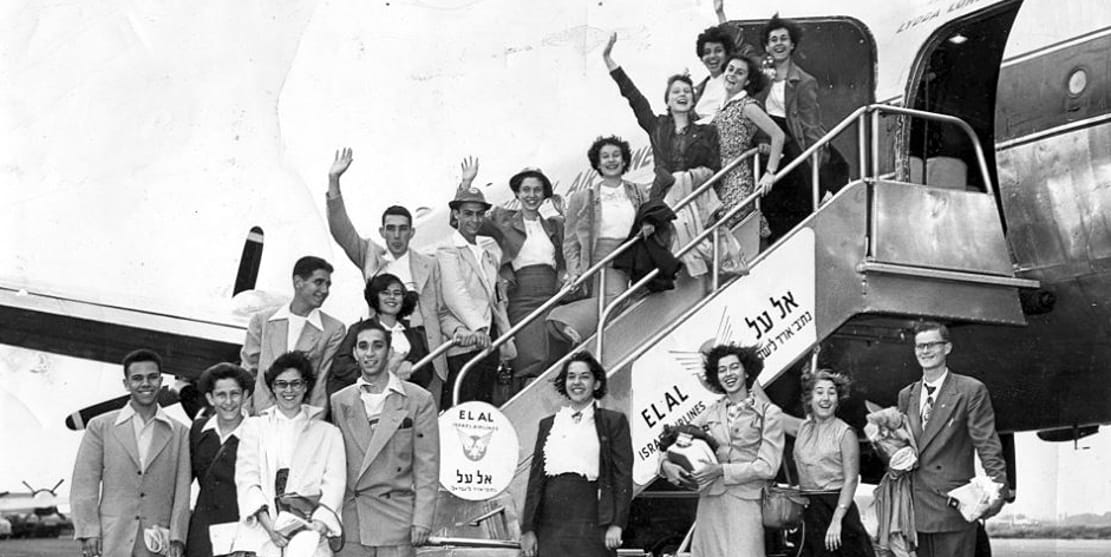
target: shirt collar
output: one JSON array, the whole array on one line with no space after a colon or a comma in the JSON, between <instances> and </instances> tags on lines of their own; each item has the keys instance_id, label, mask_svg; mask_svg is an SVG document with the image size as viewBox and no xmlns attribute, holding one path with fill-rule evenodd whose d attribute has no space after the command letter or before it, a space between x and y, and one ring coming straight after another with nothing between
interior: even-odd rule
<instances>
[{"instance_id":1,"label":"shirt collar","mask_svg":"<svg viewBox=\"0 0 1111 557\"><path fill-rule=\"evenodd\" d=\"M396 257L387 249L382 257L385 261L390 263L403 262L408 261L410 252L408 248L400 257Z\"/></svg>"},{"instance_id":2,"label":"shirt collar","mask_svg":"<svg viewBox=\"0 0 1111 557\"><path fill-rule=\"evenodd\" d=\"M289 421L295 421L303 418L310 421L325 410L322 408L306 404L301 404L301 412ZM285 417L275 404L259 412L259 416L276 416L285 420Z\"/></svg>"},{"instance_id":3,"label":"shirt collar","mask_svg":"<svg viewBox=\"0 0 1111 557\"><path fill-rule=\"evenodd\" d=\"M218 418L214 413L202 428L202 432L211 431L215 431L219 436L220 432L217 426L218 426ZM245 410L243 412L244 419L240 421L238 425L224 437L237 436L244 423L246 420L247 414Z\"/></svg>"},{"instance_id":4,"label":"shirt collar","mask_svg":"<svg viewBox=\"0 0 1111 557\"><path fill-rule=\"evenodd\" d=\"M281 306L267 321L275 321L284 319L288 320L294 317L300 317L292 314L289 303ZM320 308L313 308L304 319L319 330L324 331L322 321Z\"/></svg>"},{"instance_id":5,"label":"shirt collar","mask_svg":"<svg viewBox=\"0 0 1111 557\"><path fill-rule=\"evenodd\" d=\"M592 419L595 413L596 404L592 403L582 410L581 413L582 419ZM562 407L559 412L564 414L569 420L577 412L572 406L568 405Z\"/></svg>"},{"instance_id":6,"label":"shirt collar","mask_svg":"<svg viewBox=\"0 0 1111 557\"><path fill-rule=\"evenodd\" d=\"M116 425L120 425L133 417L137 416L137 414L129 400L121 410L115 422ZM156 411L153 419L161 421L168 425L172 425L171 419L167 413L159 406Z\"/></svg>"},{"instance_id":7,"label":"shirt collar","mask_svg":"<svg viewBox=\"0 0 1111 557\"><path fill-rule=\"evenodd\" d=\"M388 379L386 387L386 391L392 391L404 396L406 394L400 378L391 372L387 372L388 376ZM356 381L356 385L361 395L364 392L363 387L365 385L369 386L369 383L360 375Z\"/></svg>"},{"instance_id":8,"label":"shirt collar","mask_svg":"<svg viewBox=\"0 0 1111 557\"><path fill-rule=\"evenodd\" d=\"M923 387L928 386L932 387L936 389L941 387L947 377L949 373L947 367L946 369L939 378L932 382L928 382L923 379Z\"/></svg>"},{"instance_id":9,"label":"shirt collar","mask_svg":"<svg viewBox=\"0 0 1111 557\"><path fill-rule=\"evenodd\" d=\"M747 91L742 89L741 91L731 97L727 99L723 102L723 107L736 101L739 101L747 97L748 95Z\"/></svg>"},{"instance_id":10,"label":"shirt collar","mask_svg":"<svg viewBox=\"0 0 1111 557\"><path fill-rule=\"evenodd\" d=\"M466 247L470 248L475 245L479 245L476 236L476 241L474 245L466 241L466 240L457 230L452 233L453 246L458 247Z\"/></svg>"}]
</instances>

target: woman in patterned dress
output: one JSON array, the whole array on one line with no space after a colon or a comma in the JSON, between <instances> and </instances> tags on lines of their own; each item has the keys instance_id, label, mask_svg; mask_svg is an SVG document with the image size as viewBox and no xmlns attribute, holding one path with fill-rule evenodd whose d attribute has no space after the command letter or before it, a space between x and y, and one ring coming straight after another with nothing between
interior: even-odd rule
<instances>
[{"instance_id":1,"label":"woman in patterned dress","mask_svg":"<svg viewBox=\"0 0 1111 557\"><path fill-rule=\"evenodd\" d=\"M751 158L746 160L734 168L718 185L716 190L724 206L722 212L733 208L754 192L758 184L762 196L770 191L779 165L784 143L785 134L766 113L754 97L766 84L767 80L756 61L739 55L732 55L727 60L724 72L724 83L729 98L712 123L718 129L722 166L727 164L748 149L752 148L757 130L762 131L771 138L767 167L759 182L755 185ZM746 209L737 213L727 225L733 227L750 213L752 209ZM767 224L762 218L761 237L767 237Z\"/></svg>"}]
</instances>

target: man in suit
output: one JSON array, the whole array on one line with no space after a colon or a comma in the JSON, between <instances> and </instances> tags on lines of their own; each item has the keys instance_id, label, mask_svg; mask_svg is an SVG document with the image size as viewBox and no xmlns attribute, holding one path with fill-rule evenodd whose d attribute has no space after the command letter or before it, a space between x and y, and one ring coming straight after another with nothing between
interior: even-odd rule
<instances>
[{"instance_id":1,"label":"man in suit","mask_svg":"<svg viewBox=\"0 0 1111 557\"><path fill-rule=\"evenodd\" d=\"M435 513L439 473L439 453L437 410L431 394L414 384L401 380L387 370L390 353L390 334L375 321L367 320L356 326L356 342L353 352L361 368L361 376L356 383L332 395L332 419L343 435L347 465L347 480L342 513L346 543L339 557L406 557L415 555L415 548L427 540Z\"/></svg>"},{"instance_id":2,"label":"man in suit","mask_svg":"<svg viewBox=\"0 0 1111 557\"><path fill-rule=\"evenodd\" d=\"M191 478L187 428L169 417L159 406L157 399L161 386L161 357L151 350L135 350L123 359L124 378L123 383L130 395L129 401L121 410L105 413L89 421L75 461L70 499L76 539L81 540L83 557L116 556L154 557L144 543L144 531L154 525L169 529L168 557L182 557L188 528Z\"/></svg>"},{"instance_id":3,"label":"man in suit","mask_svg":"<svg viewBox=\"0 0 1111 557\"><path fill-rule=\"evenodd\" d=\"M495 338L510 328L507 312L507 302L504 286L498 279L503 252L494 238L478 235L486 220L486 213L491 207L480 190L474 187L460 187L449 205L456 230L446 244L438 248L436 255L442 274L442 296L446 312L441 321L443 333L468 340L448 350L448 374L441 400L441 408L447 408L454 402L477 400L492 402L499 360L511 360L517 356L512 339L481 360L469 373L461 388L459 401L452 401L452 389L461 370L469 360L488 347Z\"/></svg>"},{"instance_id":4,"label":"man in suit","mask_svg":"<svg viewBox=\"0 0 1111 557\"><path fill-rule=\"evenodd\" d=\"M364 283L380 273L390 273L400 278L408 291L417 293L418 298L417 307L409 319L410 327L423 329L429 349L433 351L444 342L440 323L442 308L440 270L434 258L409 249L409 244L415 233L410 212L402 206L391 206L384 211L379 233L385 242L385 249L370 238L362 238L354 227L347 213L340 188L340 178L353 161L351 149L347 148L337 152L329 174L329 187L327 195L328 222L332 236L363 274ZM446 359L441 355L433 361L436 374L429 386L431 393L438 394L447 375Z\"/></svg>"},{"instance_id":5,"label":"man in suit","mask_svg":"<svg viewBox=\"0 0 1111 557\"><path fill-rule=\"evenodd\" d=\"M980 380L950 371L945 362L952 348L948 328L938 322L922 322L915 327L915 355L923 371L922 379L902 389L898 397L898 409L907 415L918 446L918 466L913 475L913 498L920 557L973 557L975 549L977 526L964 520L958 509L949 506L947 492L965 484L975 476L974 452L978 454L985 473L1004 488L998 501L987 510L983 518L989 518L1000 511L1008 494L1006 471L989 393Z\"/></svg>"},{"instance_id":6,"label":"man in suit","mask_svg":"<svg viewBox=\"0 0 1111 557\"><path fill-rule=\"evenodd\" d=\"M252 406L254 415L274 404L274 396L262 376L277 357L287 352L296 350L305 353L312 363L317 376L316 384L304 402L326 410L328 401L325 386L332 361L345 334L345 327L341 322L320 310L329 293L333 268L327 261L315 256L306 256L299 259L294 266L292 276L294 293L290 304L256 313L251 317L241 353L241 365L256 378Z\"/></svg>"}]
</instances>

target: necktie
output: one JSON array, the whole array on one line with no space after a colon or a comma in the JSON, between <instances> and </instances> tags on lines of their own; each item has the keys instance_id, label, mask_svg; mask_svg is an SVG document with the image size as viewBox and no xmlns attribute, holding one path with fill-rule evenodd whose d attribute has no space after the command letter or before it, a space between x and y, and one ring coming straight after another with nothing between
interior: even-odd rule
<instances>
[{"instance_id":1,"label":"necktie","mask_svg":"<svg viewBox=\"0 0 1111 557\"><path fill-rule=\"evenodd\" d=\"M571 416L575 424L579 424L581 422L582 416L582 412L580 411L575 411Z\"/></svg>"},{"instance_id":2,"label":"necktie","mask_svg":"<svg viewBox=\"0 0 1111 557\"><path fill-rule=\"evenodd\" d=\"M926 426L931 416L935 401L934 396L934 391L938 388L933 386L924 385L927 391L927 398L921 414L923 428Z\"/></svg>"}]
</instances>

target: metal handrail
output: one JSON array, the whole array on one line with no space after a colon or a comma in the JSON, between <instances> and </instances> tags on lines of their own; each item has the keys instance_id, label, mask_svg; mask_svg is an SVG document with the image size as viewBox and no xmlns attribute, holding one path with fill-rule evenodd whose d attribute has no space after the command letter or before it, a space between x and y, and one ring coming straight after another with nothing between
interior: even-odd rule
<instances>
[{"instance_id":1,"label":"metal handrail","mask_svg":"<svg viewBox=\"0 0 1111 557\"><path fill-rule=\"evenodd\" d=\"M434 350L414 364L411 369L411 372L414 373L432 362L438 357L446 352L453 347L459 344L454 338L441 344Z\"/></svg>"},{"instance_id":2,"label":"metal handrail","mask_svg":"<svg viewBox=\"0 0 1111 557\"><path fill-rule=\"evenodd\" d=\"M860 107L845 117L835 126L776 173L773 184L779 181L806 161L811 161L811 173L813 210L817 212L820 202L819 158L822 149L853 124L858 124L858 150L860 179L867 179L866 164L866 118L871 115L871 149L872 177L879 176L879 117L884 112L922 118L957 125L972 141L987 193L992 195L994 191L983 150L972 127L958 117L887 105L873 104ZM597 356L601 360L604 345L603 334L605 321L617 306L659 274L658 268L652 271L608 304L605 301L604 291L605 267L615 258L633 245L639 238L633 238L624 243L561 290L468 361L460 371L453 386L453 405L458 400L463 380L477 363L514 337L518 332L552 307L566 295L596 274L600 273L599 304L599 320L596 332ZM720 218L682 249L676 256L684 254L710 235L714 236L712 271L716 289L719 262L718 253L718 238L720 227L741 210L758 199L760 192L755 192ZM680 210L706 191L748 157L757 154L755 147L738 156L677 204L673 209ZM869 235L874 238L874 230L870 228Z\"/></svg>"},{"instance_id":3,"label":"metal handrail","mask_svg":"<svg viewBox=\"0 0 1111 557\"><path fill-rule=\"evenodd\" d=\"M601 273L599 282L604 288L605 268L611 262L637 242L638 238L634 237L624 243L597 263L591 266L574 281L564 287L539 307L497 338L491 345L477 354L466 363L460 371L453 386L452 404L457 404L463 380L477 363L514 337L522 329L559 302L565 296L580 285L593 278L594 274ZM679 201L672 210L681 209L696 199L737 166L748 156L753 156L759 151L754 148L746 151L724 166L690 194ZM599 291L599 313L603 312L605 302L603 292Z\"/></svg>"}]
</instances>

